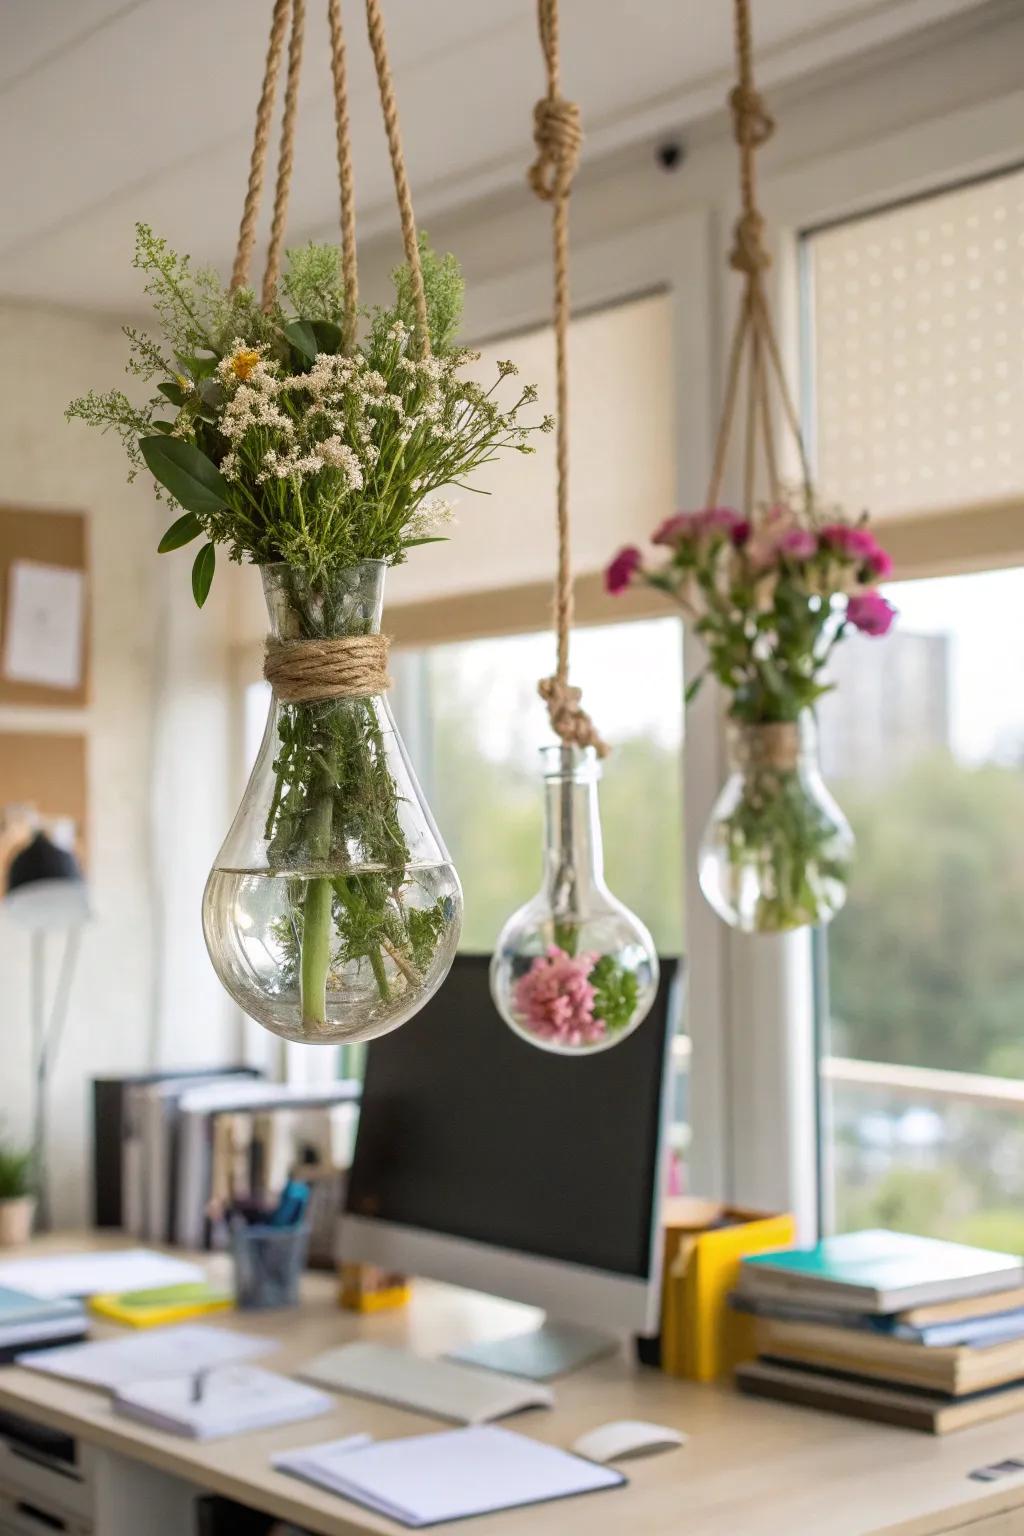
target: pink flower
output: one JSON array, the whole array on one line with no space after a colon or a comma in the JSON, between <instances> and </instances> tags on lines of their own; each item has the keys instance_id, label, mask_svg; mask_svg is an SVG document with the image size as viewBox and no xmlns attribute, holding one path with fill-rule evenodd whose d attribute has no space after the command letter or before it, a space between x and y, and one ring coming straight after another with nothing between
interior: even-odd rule
<instances>
[{"instance_id":1,"label":"pink flower","mask_svg":"<svg viewBox=\"0 0 1024 1536\"><path fill-rule=\"evenodd\" d=\"M882 553L874 537L867 529L842 523L834 523L823 526L821 530L821 541L841 556L860 563L868 564L878 555Z\"/></svg>"},{"instance_id":2,"label":"pink flower","mask_svg":"<svg viewBox=\"0 0 1024 1536\"><path fill-rule=\"evenodd\" d=\"M514 1005L522 1023L541 1039L562 1045L574 1046L594 1044L606 1033L605 1020L593 1018L595 991L588 978L596 962L596 953L586 953L573 957L555 945L548 948L546 955L535 959L527 973L516 983L513 994Z\"/></svg>"},{"instance_id":3,"label":"pink flower","mask_svg":"<svg viewBox=\"0 0 1024 1536\"><path fill-rule=\"evenodd\" d=\"M657 528L652 536L652 542L657 545L675 545L685 540L694 539L706 534L725 533L735 542L742 543L749 534L749 524L734 510L726 508L710 508L697 512L684 512L675 514L667 519Z\"/></svg>"},{"instance_id":4,"label":"pink flower","mask_svg":"<svg viewBox=\"0 0 1024 1536\"><path fill-rule=\"evenodd\" d=\"M674 545L685 539L695 537L699 529L698 518L700 514L690 513L677 513L664 520L652 535L652 542L656 545Z\"/></svg>"},{"instance_id":5,"label":"pink flower","mask_svg":"<svg viewBox=\"0 0 1024 1536\"><path fill-rule=\"evenodd\" d=\"M855 593L849 597L847 607L847 619L858 629L870 636L883 636L889 631L896 617L896 610L876 589L870 589L863 592Z\"/></svg>"},{"instance_id":6,"label":"pink flower","mask_svg":"<svg viewBox=\"0 0 1024 1536\"><path fill-rule=\"evenodd\" d=\"M778 550L784 555L794 560L806 560L812 558L817 552L817 539L809 530L799 527L790 527L778 541Z\"/></svg>"},{"instance_id":7,"label":"pink flower","mask_svg":"<svg viewBox=\"0 0 1024 1536\"><path fill-rule=\"evenodd\" d=\"M634 546L627 546L620 550L608 566L605 573L605 587L608 594L617 595L627 588L641 563L642 557L640 550Z\"/></svg>"},{"instance_id":8,"label":"pink flower","mask_svg":"<svg viewBox=\"0 0 1024 1536\"><path fill-rule=\"evenodd\" d=\"M892 573L893 567L892 557L882 547L876 547L875 551L868 559L867 564L872 574L876 579L888 577Z\"/></svg>"}]
</instances>

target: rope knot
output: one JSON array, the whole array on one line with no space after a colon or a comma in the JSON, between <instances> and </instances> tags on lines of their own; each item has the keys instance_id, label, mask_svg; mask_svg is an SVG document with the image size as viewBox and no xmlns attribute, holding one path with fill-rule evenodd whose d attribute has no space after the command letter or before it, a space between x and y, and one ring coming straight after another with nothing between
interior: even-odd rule
<instances>
[{"instance_id":1,"label":"rope knot","mask_svg":"<svg viewBox=\"0 0 1024 1536\"><path fill-rule=\"evenodd\" d=\"M538 692L547 705L550 724L555 733L565 745L572 745L582 748L593 747L600 758L607 756L610 749L600 736L589 715L581 706L581 688L564 683L556 675L542 680L538 683Z\"/></svg>"},{"instance_id":2,"label":"rope knot","mask_svg":"<svg viewBox=\"0 0 1024 1536\"><path fill-rule=\"evenodd\" d=\"M579 105L556 94L539 99L534 108L534 135L537 157L528 174L530 186L538 197L546 202L568 195L578 165L583 139Z\"/></svg>"},{"instance_id":3,"label":"rope knot","mask_svg":"<svg viewBox=\"0 0 1024 1536\"><path fill-rule=\"evenodd\" d=\"M733 244L729 254L729 263L732 269L750 276L770 266L771 258L764 244L765 219L755 208L741 215L734 228Z\"/></svg>"},{"instance_id":4,"label":"rope knot","mask_svg":"<svg viewBox=\"0 0 1024 1536\"><path fill-rule=\"evenodd\" d=\"M754 149L765 143L774 132L775 122L767 110L760 92L753 87L741 83L734 87L729 96L729 103L733 116L734 135L737 143L745 149Z\"/></svg>"}]
</instances>

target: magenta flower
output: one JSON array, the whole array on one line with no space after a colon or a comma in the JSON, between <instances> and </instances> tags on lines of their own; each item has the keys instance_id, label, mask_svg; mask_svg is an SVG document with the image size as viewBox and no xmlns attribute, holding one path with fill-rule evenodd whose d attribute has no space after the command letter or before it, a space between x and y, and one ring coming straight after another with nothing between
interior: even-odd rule
<instances>
[{"instance_id":1,"label":"magenta flower","mask_svg":"<svg viewBox=\"0 0 1024 1536\"><path fill-rule=\"evenodd\" d=\"M847 611L847 619L858 629L869 636L883 636L889 631L896 617L896 610L876 589L869 590L851 595L848 600Z\"/></svg>"},{"instance_id":2,"label":"magenta flower","mask_svg":"<svg viewBox=\"0 0 1024 1536\"><path fill-rule=\"evenodd\" d=\"M866 529L842 523L834 523L823 526L821 530L821 541L836 553L853 561L868 564L878 555L882 553L873 535Z\"/></svg>"},{"instance_id":3,"label":"magenta flower","mask_svg":"<svg viewBox=\"0 0 1024 1536\"><path fill-rule=\"evenodd\" d=\"M893 561L888 552L878 546L868 559L867 564L874 578L881 579L889 576L893 569Z\"/></svg>"},{"instance_id":4,"label":"magenta flower","mask_svg":"<svg viewBox=\"0 0 1024 1536\"><path fill-rule=\"evenodd\" d=\"M799 527L791 527L780 538L777 545L779 552L793 560L806 560L812 558L817 552L817 539L809 530Z\"/></svg>"},{"instance_id":5,"label":"magenta flower","mask_svg":"<svg viewBox=\"0 0 1024 1536\"><path fill-rule=\"evenodd\" d=\"M606 1031L605 1020L593 1018L595 991L588 979L598 957L593 953L571 956L557 946L551 945L544 956L535 958L528 972L514 985L513 1000L520 1021L540 1039L564 1046L591 1045L601 1039Z\"/></svg>"},{"instance_id":6,"label":"magenta flower","mask_svg":"<svg viewBox=\"0 0 1024 1536\"><path fill-rule=\"evenodd\" d=\"M610 595L617 595L627 588L641 563L642 557L640 550L634 546L627 546L620 550L605 570L605 588Z\"/></svg>"},{"instance_id":7,"label":"magenta flower","mask_svg":"<svg viewBox=\"0 0 1024 1536\"><path fill-rule=\"evenodd\" d=\"M652 535L652 542L656 545L672 546L688 538L695 537L699 530L698 513L677 513L664 520Z\"/></svg>"}]
</instances>

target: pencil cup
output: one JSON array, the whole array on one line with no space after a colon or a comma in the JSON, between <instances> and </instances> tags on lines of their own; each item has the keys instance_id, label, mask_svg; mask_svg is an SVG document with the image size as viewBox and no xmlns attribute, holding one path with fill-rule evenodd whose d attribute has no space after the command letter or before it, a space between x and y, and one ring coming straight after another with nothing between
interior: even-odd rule
<instances>
[{"instance_id":1,"label":"pencil cup","mask_svg":"<svg viewBox=\"0 0 1024 1536\"><path fill-rule=\"evenodd\" d=\"M305 1264L309 1235L309 1224L277 1227L236 1221L231 1224L231 1240L234 1263L236 1304L239 1309L268 1309L293 1305L298 1302L300 1281Z\"/></svg>"}]
</instances>

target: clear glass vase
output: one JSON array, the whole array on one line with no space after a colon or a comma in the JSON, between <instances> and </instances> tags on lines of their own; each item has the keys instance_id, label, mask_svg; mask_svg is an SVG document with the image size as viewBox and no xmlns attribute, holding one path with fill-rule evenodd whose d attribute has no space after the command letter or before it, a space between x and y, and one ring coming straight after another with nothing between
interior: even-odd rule
<instances>
[{"instance_id":1,"label":"clear glass vase","mask_svg":"<svg viewBox=\"0 0 1024 1536\"><path fill-rule=\"evenodd\" d=\"M808 711L798 721L755 724L731 722L727 733L731 774L715 803L699 851L699 880L702 892L716 913L729 925L745 933L778 933L828 922L844 905L855 840L848 822L825 786L819 767L815 720Z\"/></svg>"},{"instance_id":2,"label":"clear glass vase","mask_svg":"<svg viewBox=\"0 0 1024 1536\"><path fill-rule=\"evenodd\" d=\"M284 701L274 694L261 747L238 812L210 873L203 901L204 932L211 960L223 985L243 1010L279 1037L309 1043L368 1040L396 1028L416 1013L439 987L452 963L461 929L462 897L459 880L426 804L384 694L298 703ZM368 560L317 585L286 564L262 569L273 640L282 642L380 633L385 564Z\"/></svg>"},{"instance_id":3,"label":"clear glass vase","mask_svg":"<svg viewBox=\"0 0 1024 1536\"><path fill-rule=\"evenodd\" d=\"M653 939L640 920L612 895L605 884L597 792L599 766L593 748L554 746L544 749L545 811L543 882L540 891L508 920L500 933L491 965L491 989L496 1008L514 1031L532 1044L563 1055L604 1050L624 1040L645 1018L655 997L659 967Z\"/></svg>"}]
</instances>

